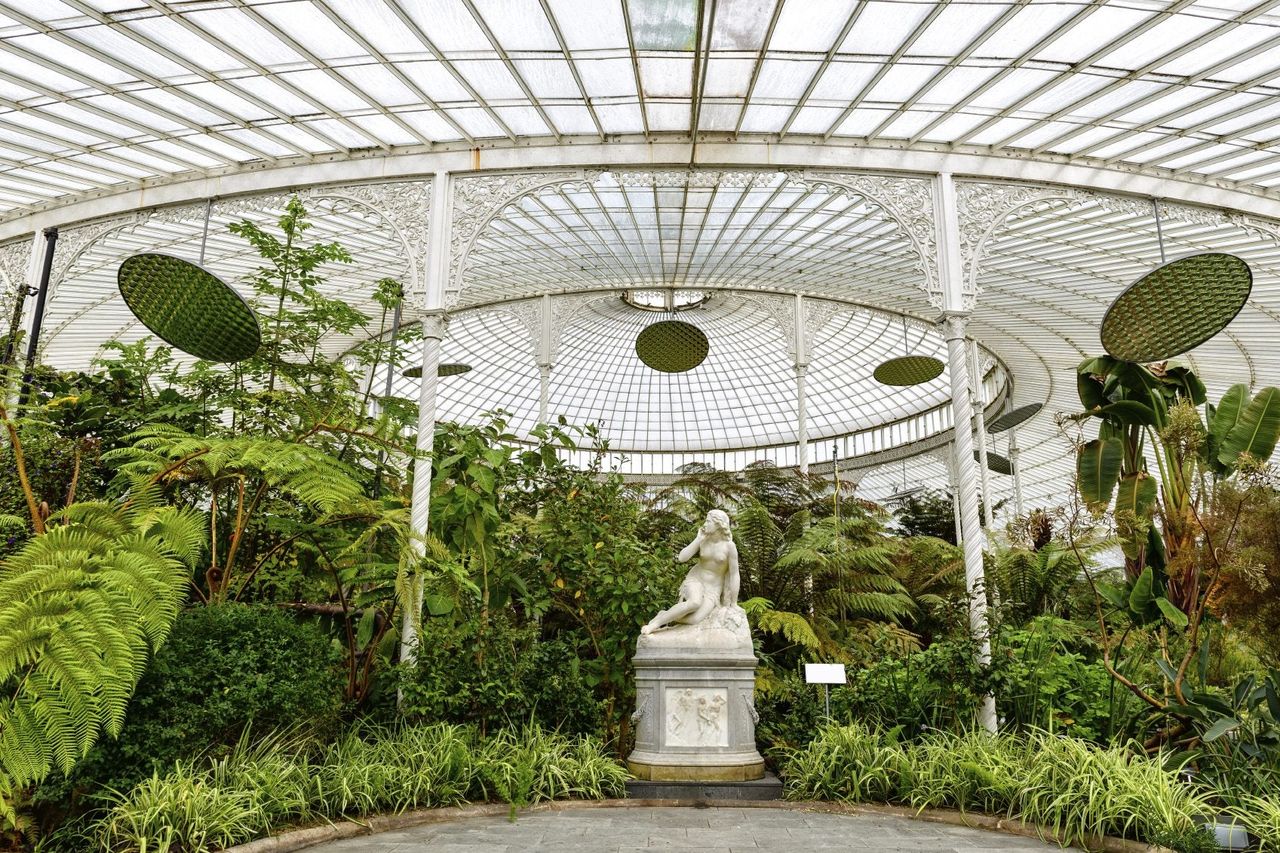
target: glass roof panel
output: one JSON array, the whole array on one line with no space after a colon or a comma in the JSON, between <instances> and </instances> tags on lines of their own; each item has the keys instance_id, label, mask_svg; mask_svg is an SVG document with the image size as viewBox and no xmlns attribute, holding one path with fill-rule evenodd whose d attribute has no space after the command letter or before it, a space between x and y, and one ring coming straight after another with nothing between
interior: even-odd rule
<instances>
[{"instance_id":1,"label":"glass roof panel","mask_svg":"<svg viewBox=\"0 0 1280 853\"><path fill-rule=\"evenodd\" d=\"M763 0L723 0L706 8L704 43L694 44L699 24L694 0L532 0L414 3L403 0L294 0L221 4L69 4L52 0L9 0L9 23L0 22L0 96L20 105L0 103L0 139L27 134L29 149L3 168L30 172L22 181L38 186L46 162L111 155L144 169L123 176L150 183L189 177L189 171L252 168L355 148L408 148L466 137L472 143L553 134L598 141L602 134L723 132L785 139L794 135L988 146L1038 157L1087 156L1127 168L1172 169L1262 193L1280 174L1249 154L1249 145L1276 154L1280 18L1268 7L1249 4L1023 4L1011 0L949 5L829 0L820 4ZM0 217L20 216L45 198L0 202ZM1183 157L1178 137L1205 143L1203 158ZM95 187L63 186L53 198L64 204ZM694 67L706 70L695 112ZM102 173L102 187L112 188L123 175ZM126 149L156 139L148 155ZM1236 145L1241 157L1211 146Z\"/></svg>"}]
</instances>

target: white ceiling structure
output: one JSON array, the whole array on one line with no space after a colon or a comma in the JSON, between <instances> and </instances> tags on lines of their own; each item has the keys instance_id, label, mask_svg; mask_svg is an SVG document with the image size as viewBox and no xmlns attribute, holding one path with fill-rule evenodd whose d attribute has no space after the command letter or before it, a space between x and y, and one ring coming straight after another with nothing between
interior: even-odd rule
<instances>
[{"instance_id":1,"label":"white ceiling structure","mask_svg":"<svg viewBox=\"0 0 1280 853\"><path fill-rule=\"evenodd\" d=\"M32 236L52 224L64 229L45 321L44 359L65 368L85 368L105 340L145 335L115 292L115 268L126 255L151 248L196 259L209 203L205 266L234 282L255 265L225 226L241 218L272 222L288 192L302 189L316 224L311 237L344 242L356 261L329 273L327 288L372 316L368 335L379 333L373 281L416 275L400 223L325 188L504 174L531 175L480 218L456 288L444 357L476 368L441 384L442 416L464 418L500 406L524 429L537 417L539 376L528 305L551 293L559 310L550 409L575 421L600 420L634 474L663 474L690 460L739 467L761 458L795 462L794 344L775 303L801 293L813 310L808 422L814 462L830 459L832 439L868 464L862 486L873 496L901 490L905 481L945 479L935 440L950 430L946 373L932 384L896 392L870 380L870 368L890 354L943 351L904 180L954 172L973 222L992 211L990 227L972 239L973 333L988 353L987 398L996 408L1041 401L1047 408L1020 431L1029 500L1053 503L1069 485L1069 452L1052 415L1075 409L1073 365L1100 350L1098 327L1109 301L1162 257L1151 198L1158 196L1167 257L1212 249L1240 254L1255 273L1253 298L1228 331L1185 356L1217 392L1234 382L1280 385L1280 60L1280 0L1109 0L923 3L892 0L0 0L0 242L5 317L17 287L30 281ZM617 298L635 288L694 288L714 294L706 306L681 314L708 332L712 352L703 368L671 377L645 373L630 346L651 317ZM335 358L360 340L357 334L326 342ZM833 186L829 174L879 176Z\"/></svg>"}]
</instances>

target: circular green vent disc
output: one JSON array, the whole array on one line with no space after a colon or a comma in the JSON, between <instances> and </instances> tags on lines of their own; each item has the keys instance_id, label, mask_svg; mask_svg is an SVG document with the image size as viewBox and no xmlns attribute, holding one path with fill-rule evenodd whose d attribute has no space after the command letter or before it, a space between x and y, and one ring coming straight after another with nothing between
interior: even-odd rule
<instances>
[{"instance_id":1,"label":"circular green vent disc","mask_svg":"<svg viewBox=\"0 0 1280 853\"><path fill-rule=\"evenodd\" d=\"M1007 476L1013 474L1013 469L1011 461L1007 457L991 452L987 452L987 466L989 470ZM981 461L980 451L974 450L974 457L975 461Z\"/></svg>"},{"instance_id":2,"label":"circular green vent disc","mask_svg":"<svg viewBox=\"0 0 1280 853\"><path fill-rule=\"evenodd\" d=\"M908 355L887 360L876 367L872 376L880 383L893 386L911 386L926 383L940 376L944 368L943 362L930 356Z\"/></svg>"},{"instance_id":3,"label":"circular green vent disc","mask_svg":"<svg viewBox=\"0 0 1280 853\"><path fill-rule=\"evenodd\" d=\"M990 422L986 427L987 433L994 434L1003 432L1028 420L1043 408L1043 403L1033 403L1012 410L1001 415Z\"/></svg>"},{"instance_id":4,"label":"circular green vent disc","mask_svg":"<svg viewBox=\"0 0 1280 853\"><path fill-rule=\"evenodd\" d=\"M637 337L635 345L636 352L641 361L655 370L670 373L686 372L699 366L709 353L709 341L705 334L695 326L682 321L665 320L653 324L642 330Z\"/></svg>"},{"instance_id":5,"label":"circular green vent disc","mask_svg":"<svg viewBox=\"0 0 1280 853\"><path fill-rule=\"evenodd\" d=\"M460 375L468 372L473 369L470 365L459 363L440 363L437 369L437 376L442 377ZM401 375L407 378L420 378L422 375L422 366L416 366L405 369Z\"/></svg>"},{"instance_id":6,"label":"circular green vent disc","mask_svg":"<svg viewBox=\"0 0 1280 853\"><path fill-rule=\"evenodd\" d=\"M121 263L117 275L120 293L133 314L152 332L177 349L205 360L228 363L241 361L253 355L261 344L259 324L253 310L235 290L211 273L194 263L163 253L144 253L131 256Z\"/></svg>"},{"instance_id":7,"label":"circular green vent disc","mask_svg":"<svg viewBox=\"0 0 1280 853\"><path fill-rule=\"evenodd\" d=\"M1130 362L1147 363L1167 360L1194 348L1218 334L1232 321L1246 303L1252 289L1252 273L1247 263L1238 257L1223 253L1205 253L1192 255L1164 264L1138 279L1117 297L1104 315L1100 335L1102 345L1113 357Z\"/></svg>"}]
</instances>

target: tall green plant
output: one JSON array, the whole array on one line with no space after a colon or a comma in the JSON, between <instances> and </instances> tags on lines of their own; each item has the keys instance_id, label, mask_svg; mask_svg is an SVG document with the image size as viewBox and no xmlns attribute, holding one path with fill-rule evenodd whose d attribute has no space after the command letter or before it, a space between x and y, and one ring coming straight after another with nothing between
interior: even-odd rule
<instances>
[{"instance_id":1,"label":"tall green plant","mask_svg":"<svg viewBox=\"0 0 1280 853\"><path fill-rule=\"evenodd\" d=\"M1187 677L1200 648L1200 630L1212 613L1208 608L1224 581L1226 556L1237 547L1237 526L1252 484L1256 486L1280 436L1280 391L1267 387L1251 398L1245 385L1232 386L1216 406L1208 403L1204 384L1185 367L1143 366L1103 357L1084 360L1077 368L1077 386L1084 409L1077 419L1098 422L1098 437L1082 444L1077 457L1080 496L1096 515L1113 503L1112 516L1126 558L1127 589L1094 583L1104 663L1113 677L1159 713L1188 704ZM1105 612L1108 606L1137 627L1153 627L1160 635L1160 670L1167 679L1167 691L1150 691L1118 671L1112 660L1113 642ZM1193 720L1182 713L1175 722L1150 740L1152 745L1183 735ZM1239 479L1244 489L1223 489L1223 482ZM1181 638L1176 645L1167 640L1170 630Z\"/></svg>"}]
</instances>

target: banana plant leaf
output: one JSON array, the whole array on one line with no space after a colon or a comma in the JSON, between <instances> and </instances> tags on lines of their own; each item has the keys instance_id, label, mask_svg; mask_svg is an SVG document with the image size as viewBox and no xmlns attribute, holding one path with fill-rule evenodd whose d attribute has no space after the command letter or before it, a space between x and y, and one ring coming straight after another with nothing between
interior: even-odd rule
<instances>
[{"instance_id":1,"label":"banana plant leaf","mask_svg":"<svg viewBox=\"0 0 1280 853\"><path fill-rule=\"evenodd\" d=\"M1116 498L1116 511L1130 510L1138 519L1150 519L1157 496L1157 488L1155 479L1145 472L1140 471L1127 474L1120 478Z\"/></svg>"},{"instance_id":2,"label":"banana plant leaf","mask_svg":"<svg viewBox=\"0 0 1280 853\"><path fill-rule=\"evenodd\" d=\"M1230 387L1215 407L1209 420L1208 431L1220 443L1237 424L1250 401L1249 388L1243 384L1237 384Z\"/></svg>"},{"instance_id":3,"label":"banana plant leaf","mask_svg":"<svg viewBox=\"0 0 1280 853\"><path fill-rule=\"evenodd\" d=\"M1280 389L1268 387L1264 389L1248 403L1238 420L1221 441L1217 459L1224 465L1234 468L1240 455L1246 452L1261 462L1266 462L1270 457L1280 436Z\"/></svg>"},{"instance_id":4,"label":"banana plant leaf","mask_svg":"<svg viewBox=\"0 0 1280 853\"><path fill-rule=\"evenodd\" d=\"M1083 445L1079 450L1077 462L1079 487L1082 497L1091 510L1097 511L1103 509L1109 504L1120 473L1123 455L1123 447L1121 441L1114 439L1096 439Z\"/></svg>"}]
</instances>

